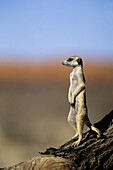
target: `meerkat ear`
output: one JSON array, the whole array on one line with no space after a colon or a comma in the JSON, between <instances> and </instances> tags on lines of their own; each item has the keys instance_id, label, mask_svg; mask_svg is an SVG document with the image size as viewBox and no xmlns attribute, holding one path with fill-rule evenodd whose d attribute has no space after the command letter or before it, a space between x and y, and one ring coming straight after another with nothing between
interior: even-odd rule
<instances>
[{"instance_id":1,"label":"meerkat ear","mask_svg":"<svg viewBox=\"0 0 113 170\"><path fill-rule=\"evenodd\" d=\"M78 65L82 65L82 59L80 58L77 59Z\"/></svg>"}]
</instances>

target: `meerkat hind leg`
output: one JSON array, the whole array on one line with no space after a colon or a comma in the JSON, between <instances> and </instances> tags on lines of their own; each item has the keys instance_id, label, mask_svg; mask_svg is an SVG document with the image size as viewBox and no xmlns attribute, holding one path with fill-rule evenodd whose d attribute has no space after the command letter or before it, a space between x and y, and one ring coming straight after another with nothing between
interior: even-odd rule
<instances>
[{"instance_id":1,"label":"meerkat hind leg","mask_svg":"<svg viewBox=\"0 0 113 170\"><path fill-rule=\"evenodd\" d=\"M74 142L73 146L78 146L80 143L82 139L82 135L84 124L83 116L80 116L78 120L77 121L77 126L78 136L78 140L75 142Z\"/></svg>"},{"instance_id":2,"label":"meerkat hind leg","mask_svg":"<svg viewBox=\"0 0 113 170\"><path fill-rule=\"evenodd\" d=\"M76 113L73 107L71 107L70 110L68 117L68 122L70 125L74 130L75 134L71 139L74 139L77 135L78 137L78 133L76 123Z\"/></svg>"}]
</instances>

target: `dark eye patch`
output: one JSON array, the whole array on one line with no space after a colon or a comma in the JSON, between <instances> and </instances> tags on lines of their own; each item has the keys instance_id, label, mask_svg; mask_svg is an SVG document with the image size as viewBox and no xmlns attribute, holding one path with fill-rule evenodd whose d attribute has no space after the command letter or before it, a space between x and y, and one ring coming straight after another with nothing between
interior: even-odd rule
<instances>
[{"instance_id":1,"label":"dark eye patch","mask_svg":"<svg viewBox=\"0 0 113 170\"><path fill-rule=\"evenodd\" d=\"M70 62L74 59L72 58L70 58L66 61Z\"/></svg>"}]
</instances>

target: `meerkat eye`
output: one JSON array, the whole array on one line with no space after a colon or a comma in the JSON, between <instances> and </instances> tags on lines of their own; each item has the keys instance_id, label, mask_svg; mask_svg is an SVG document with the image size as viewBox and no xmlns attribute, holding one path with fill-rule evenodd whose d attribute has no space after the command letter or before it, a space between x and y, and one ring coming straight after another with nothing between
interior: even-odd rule
<instances>
[{"instance_id":1,"label":"meerkat eye","mask_svg":"<svg viewBox=\"0 0 113 170\"><path fill-rule=\"evenodd\" d=\"M66 61L70 62L74 59L72 58L70 58Z\"/></svg>"}]
</instances>

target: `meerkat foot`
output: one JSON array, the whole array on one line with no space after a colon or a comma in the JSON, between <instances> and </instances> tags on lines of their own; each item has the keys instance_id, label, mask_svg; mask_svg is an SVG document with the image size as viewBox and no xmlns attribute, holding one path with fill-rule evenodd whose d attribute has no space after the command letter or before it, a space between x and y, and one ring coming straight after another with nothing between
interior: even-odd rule
<instances>
[{"instance_id":1,"label":"meerkat foot","mask_svg":"<svg viewBox=\"0 0 113 170\"><path fill-rule=\"evenodd\" d=\"M82 139L83 138L79 138L77 141L72 144L72 146L78 146L80 143Z\"/></svg>"},{"instance_id":2,"label":"meerkat foot","mask_svg":"<svg viewBox=\"0 0 113 170\"><path fill-rule=\"evenodd\" d=\"M77 141L72 144L73 147L74 145L74 147L79 145L81 141L81 140L78 139Z\"/></svg>"}]
</instances>

